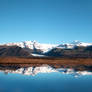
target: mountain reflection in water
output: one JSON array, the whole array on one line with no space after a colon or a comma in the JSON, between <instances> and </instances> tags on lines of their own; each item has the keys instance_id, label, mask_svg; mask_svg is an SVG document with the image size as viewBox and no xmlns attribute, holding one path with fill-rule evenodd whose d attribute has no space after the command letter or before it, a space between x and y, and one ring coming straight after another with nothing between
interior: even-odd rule
<instances>
[{"instance_id":1,"label":"mountain reflection in water","mask_svg":"<svg viewBox=\"0 0 92 92\"><path fill-rule=\"evenodd\" d=\"M87 66L85 70L84 68L79 66L75 68L64 67L60 65L43 65L35 64L37 65L31 64L13 64L0 64L0 92L91 92L92 90L92 75L91 68L89 68L89 71ZM83 76L84 75L86 76Z\"/></svg>"},{"instance_id":2,"label":"mountain reflection in water","mask_svg":"<svg viewBox=\"0 0 92 92\"><path fill-rule=\"evenodd\" d=\"M12 65L0 65L0 72L4 72L5 74L12 73L25 75L34 76L40 73L49 73L58 72L62 74L69 74L75 76L73 77L77 77L83 75L92 75L92 72L88 70L84 70L80 71L82 70L77 70L73 68L64 68L59 66L59 67L54 66L56 65L50 65L52 66L44 64L42 65L30 65L32 64L28 65L21 65L23 66L14 65L10 64Z\"/></svg>"}]
</instances>

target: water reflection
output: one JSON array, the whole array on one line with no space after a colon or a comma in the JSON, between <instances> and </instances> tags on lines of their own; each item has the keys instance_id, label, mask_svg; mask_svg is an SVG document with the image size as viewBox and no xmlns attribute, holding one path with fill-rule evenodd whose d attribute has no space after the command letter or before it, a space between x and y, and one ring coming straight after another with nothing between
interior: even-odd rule
<instances>
[{"instance_id":1,"label":"water reflection","mask_svg":"<svg viewBox=\"0 0 92 92\"><path fill-rule=\"evenodd\" d=\"M53 65L50 65L52 66L44 64L42 65L33 65L29 64L31 65L24 65L20 66L16 65L0 65L0 72L4 72L6 74L12 73L16 74L20 74L25 75L34 76L40 73L51 73L55 72L63 74L68 74L69 76L69 74L75 77L77 77L83 75L92 75L92 74L91 70L77 70L73 68L64 68L60 66L55 67L57 66Z\"/></svg>"},{"instance_id":2,"label":"water reflection","mask_svg":"<svg viewBox=\"0 0 92 92\"><path fill-rule=\"evenodd\" d=\"M92 90L92 75L91 71L86 70L82 70L82 71L71 68L65 68L60 66L54 65L31 65L27 64L29 65L0 65L0 92L91 92ZM82 75L86 75L87 76L82 76ZM76 77L78 78L75 78Z\"/></svg>"}]
</instances>

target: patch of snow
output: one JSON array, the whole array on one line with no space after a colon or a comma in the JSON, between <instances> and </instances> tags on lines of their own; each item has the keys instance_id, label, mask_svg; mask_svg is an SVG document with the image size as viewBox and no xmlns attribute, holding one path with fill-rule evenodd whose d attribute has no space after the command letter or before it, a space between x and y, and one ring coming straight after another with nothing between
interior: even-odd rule
<instances>
[{"instance_id":1,"label":"patch of snow","mask_svg":"<svg viewBox=\"0 0 92 92\"><path fill-rule=\"evenodd\" d=\"M47 57L45 55L37 54L33 54L33 53L30 55L37 57Z\"/></svg>"}]
</instances>

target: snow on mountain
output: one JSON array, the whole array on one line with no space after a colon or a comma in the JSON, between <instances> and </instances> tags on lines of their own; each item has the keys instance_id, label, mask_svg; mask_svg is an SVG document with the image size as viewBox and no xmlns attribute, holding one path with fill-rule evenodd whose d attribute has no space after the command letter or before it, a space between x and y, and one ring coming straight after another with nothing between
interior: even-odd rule
<instances>
[{"instance_id":1,"label":"snow on mountain","mask_svg":"<svg viewBox=\"0 0 92 92\"><path fill-rule=\"evenodd\" d=\"M31 55L37 57L47 57L45 55L37 54L32 53Z\"/></svg>"},{"instance_id":2,"label":"snow on mountain","mask_svg":"<svg viewBox=\"0 0 92 92\"><path fill-rule=\"evenodd\" d=\"M53 44L42 44L35 41L25 41L23 42L12 43L2 44L3 45L12 46L16 45L23 48L28 48L34 50L32 49L37 49L42 51L44 53L48 51L57 46L59 45Z\"/></svg>"},{"instance_id":3,"label":"snow on mountain","mask_svg":"<svg viewBox=\"0 0 92 92\"><path fill-rule=\"evenodd\" d=\"M87 46L91 46L92 44L92 43L87 43L81 42L76 40L76 41L71 42L73 43L68 43L62 44L56 47L59 48L66 48L67 50L67 48L71 49L75 47L76 46L82 46L86 47Z\"/></svg>"},{"instance_id":4,"label":"snow on mountain","mask_svg":"<svg viewBox=\"0 0 92 92\"><path fill-rule=\"evenodd\" d=\"M88 46L92 45L92 43L86 43L82 42L76 40L75 42L74 40L71 44L73 45L80 46Z\"/></svg>"},{"instance_id":5,"label":"snow on mountain","mask_svg":"<svg viewBox=\"0 0 92 92\"><path fill-rule=\"evenodd\" d=\"M0 44L3 45L12 46L16 45L23 48L28 48L32 50L36 50L34 49L40 50L44 53L45 53L53 49L54 48L62 48L62 49L66 48L70 48L71 49L75 47L76 46L88 46L92 45L92 43L86 43L78 41L74 41L71 43L63 43L59 45L57 44L43 44L36 41L24 41L24 42L10 43L4 44Z\"/></svg>"}]
</instances>

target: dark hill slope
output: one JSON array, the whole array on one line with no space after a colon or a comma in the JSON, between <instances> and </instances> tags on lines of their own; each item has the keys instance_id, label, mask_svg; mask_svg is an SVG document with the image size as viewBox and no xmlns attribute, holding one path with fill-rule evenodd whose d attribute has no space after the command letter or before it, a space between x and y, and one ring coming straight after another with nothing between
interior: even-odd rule
<instances>
[{"instance_id":1,"label":"dark hill slope","mask_svg":"<svg viewBox=\"0 0 92 92\"><path fill-rule=\"evenodd\" d=\"M0 46L0 56L17 56L26 57L30 56L30 52L29 54L27 51L20 47L16 46Z\"/></svg>"},{"instance_id":2,"label":"dark hill slope","mask_svg":"<svg viewBox=\"0 0 92 92\"><path fill-rule=\"evenodd\" d=\"M73 49L65 49L55 48L50 51L47 53L45 54L48 56L61 57L80 57L78 58L82 57L84 58L85 57L90 58L91 57L92 59L92 46L84 47L79 47L77 46Z\"/></svg>"}]
</instances>

